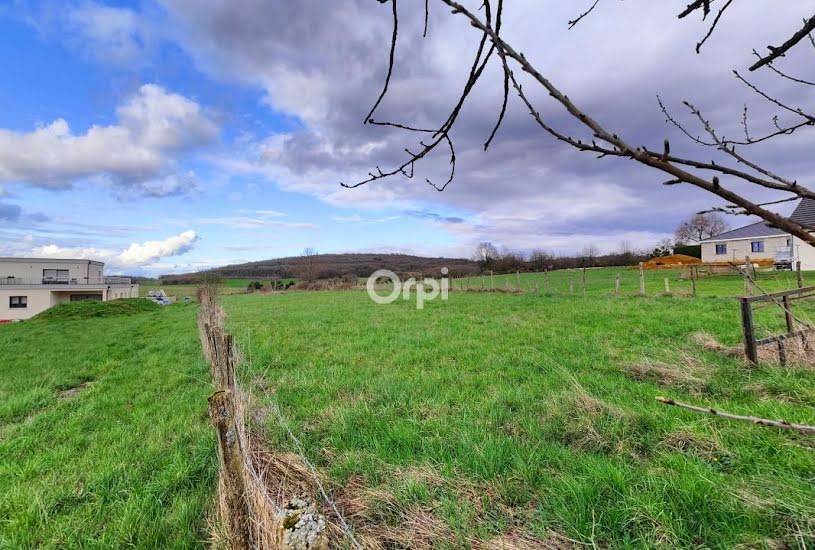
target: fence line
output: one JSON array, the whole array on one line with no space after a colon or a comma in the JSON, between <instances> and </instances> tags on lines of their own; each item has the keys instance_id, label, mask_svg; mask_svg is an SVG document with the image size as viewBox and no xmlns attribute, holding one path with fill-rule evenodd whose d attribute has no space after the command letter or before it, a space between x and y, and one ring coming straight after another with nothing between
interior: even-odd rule
<instances>
[{"instance_id":1,"label":"fence line","mask_svg":"<svg viewBox=\"0 0 815 550\"><path fill-rule=\"evenodd\" d=\"M210 365L216 391L209 397L209 414L217 435L219 471L218 495L219 511L228 548L240 550L328 550L328 538L325 518L317 512L316 506L299 495L290 495L292 500L280 505L271 493L265 469L258 470L271 453L259 446L257 440L250 432L246 419L246 412L249 406L249 394L242 390L236 380L235 367L241 362L231 334L224 329L225 314L217 302L217 289L211 285L203 285L199 290L200 308L198 318L199 334L203 352ZM342 533L356 550L362 548L354 537L351 527L323 487L315 469L303 454L303 447L287 426L275 402L274 411L279 421L293 439L298 450L298 456L308 467L314 483L338 519Z\"/></svg>"}]
</instances>

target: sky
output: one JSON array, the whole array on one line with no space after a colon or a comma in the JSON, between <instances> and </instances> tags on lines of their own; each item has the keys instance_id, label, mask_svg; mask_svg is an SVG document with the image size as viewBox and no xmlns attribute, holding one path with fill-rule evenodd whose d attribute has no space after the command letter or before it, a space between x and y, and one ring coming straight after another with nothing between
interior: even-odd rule
<instances>
[{"instance_id":1,"label":"sky","mask_svg":"<svg viewBox=\"0 0 815 550\"><path fill-rule=\"evenodd\" d=\"M665 176L621 159L598 159L571 149L542 133L517 98L511 98L505 120L488 152L482 148L500 109L503 79L493 64L468 100L452 135L456 148L456 178L442 194L424 182L446 180L449 160L443 151L417 166L415 177L386 179L352 190L338 185L363 180L371 170L396 166L420 146L414 133L362 124L383 86L391 31L390 6L373 0L229 0L157 0L102 2L75 0L9 0L0 9L0 256L82 257L106 261L109 272L155 275L298 254L308 246L324 253L380 251L469 257L479 241L516 251L539 249L569 255L590 244L607 253L624 243L645 248L672 234L681 220L721 202L688 186L662 186ZM603 0L592 14L570 31L566 23L590 5L589 1L515 0L506 9L503 36L585 110L630 141L658 149L667 137L674 151L712 160L715 152L698 150L664 119L656 100L658 93L673 112L690 123L681 101L693 101L727 136L739 131L744 104L749 106L756 133L770 127L775 108L735 80L731 72L751 65L751 51L785 40L815 8L815 0L788 2L745 1L730 10L699 55L693 49L711 22L675 18L687 1ZM438 127L460 94L479 36L467 23L433 0L425 38L423 1L401 0L399 44L390 90L375 116L421 127ZM813 139L798 133L782 145L767 144L753 153L788 177L805 179L811 172ZM526 87L545 119L569 132L576 124L528 80ZM813 100L810 90L791 88L766 73L749 75L760 85L794 103ZM812 53L793 52L778 65L811 80ZM751 221L740 217L729 221L735 227Z\"/></svg>"}]
</instances>

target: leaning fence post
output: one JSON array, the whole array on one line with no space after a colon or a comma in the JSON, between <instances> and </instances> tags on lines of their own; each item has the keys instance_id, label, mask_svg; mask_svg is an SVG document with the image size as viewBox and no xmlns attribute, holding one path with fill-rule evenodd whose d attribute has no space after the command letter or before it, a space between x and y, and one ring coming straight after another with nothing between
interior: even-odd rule
<instances>
[{"instance_id":1,"label":"leaning fence post","mask_svg":"<svg viewBox=\"0 0 815 550\"><path fill-rule=\"evenodd\" d=\"M640 291L640 295L645 296L646 292L645 282L644 275L644 271L643 262L639 262L639 273Z\"/></svg>"},{"instance_id":2,"label":"leaning fence post","mask_svg":"<svg viewBox=\"0 0 815 550\"><path fill-rule=\"evenodd\" d=\"M747 360L751 365L757 365L757 349L755 339L753 323L752 308L751 303L747 297L740 298L741 310L741 316L743 332L744 353Z\"/></svg>"},{"instance_id":3,"label":"leaning fence post","mask_svg":"<svg viewBox=\"0 0 815 550\"><path fill-rule=\"evenodd\" d=\"M803 276L801 268L801 262L799 259L796 263L797 280L798 288L802 288L804 287Z\"/></svg>"},{"instance_id":4,"label":"leaning fence post","mask_svg":"<svg viewBox=\"0 0 815 550\"><path fill-rule=\"evenodd\" d=\"M241 441L236 422L233 394L230 390L220 390L212 394L208 399L210 417L217 434L224 503L222 510L225 517L230 549L249 550L251 546L250 523L247 503L244 498L245 486L242 470L244 465L241 448Z\"/></svg>"}]
</instances>

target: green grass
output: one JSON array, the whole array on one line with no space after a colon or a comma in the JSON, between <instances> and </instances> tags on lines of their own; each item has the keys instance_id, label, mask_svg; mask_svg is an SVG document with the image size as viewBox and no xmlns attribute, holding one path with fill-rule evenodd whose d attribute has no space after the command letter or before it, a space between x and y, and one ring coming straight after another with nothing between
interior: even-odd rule
<instances>
[{"instance_id":1,"label":"green grass","mask_svg":"<svg viewBox=\"0 0 815 550\"><path fill-rule=\"evenodd\" d=\"M103 317L113 317L125 315L134 315L140 313L158 310L161 306L151 301L139 298L123 299L103 302L90 300L77 302L67 302L48 309L35 316L36 320L52 322Z\"/></svg>"},{"instance_id":2,"label":"green grass","mask_svg":"<svg viewBox=\"0 0 815 550\"><path fill-rule=\"evenodd\" d=\"M749 369L739 361L699 347L692 335L704 330L726 345L739 345L740 333L737 302L731 297L741 291L741 280L732 277L703 280L698 299L664 296L636 297L636 273L629 273L625 296L610 297L615 270L590 270L589 292L568 294L568 273L551 274L561 287L550 295L540 294L451 293L449 301L432 301L419 311L411 301L376 306L363 292L322 292L225 296L229 324L248 359L247 381L257 377L256 404L276 399L311 460L327 475L338 495L357 483L392 496L397 505L379 510L381 521L399 522L399 511L422 509L440 518L455 536L438 547L465 547L472 538L487 540L518 525L541 538L552 530L585 543L616 548L731 548L741 543L761 548L775 541L815 543L815 456L811 437L718 419L658 404L654 398L660 394L737 413L815 424L815 377L811 368L771 365ZM264 426L276 449L293 448L281 428L269 419ZM408 473L426 468L450 483L435 484ZM635 375L628 366L648 364L662 368ZM761 281L769 287L789 283L770 273ZM477 487L475 500L456 488ZM541 275L526 275L530 289ZM676 274L658 272L658 281Z\"/></svg>"},{"instance_id":3,"label":"green grass","mask_svg":"<svg viewBox=\"0 0 815 550\"><path fill-rule=\"evenodd\" d=\"M174 296L178 299L189 297L195 300L196 296L196 285L190 284L162 284L157 281L145 281L140 284L140 296L146 296L149 291L154 290L163 290L169 296ZM258 281L266 285L270 283L270 278L260 278L256 279L246 278L225 279L222 289L222 293L226 295L231 294L239 294L245 292L249 283L253 281ZM294 279L281 279L284 284Z\"/></svg>"},{"instance_id":4,"label":"green grass","mask_svg":"<svg viewBox=\"0 0 815 550\"><path fill-rule=\"evenodd\" d=\"M210 391L209 372L200 352L195 321L196 306L180 304L160 308L135 300L104 303L83 302L56 308L34 320L0 327L0 506L0 548L187 548L203 546L208 537L207 517L213 505L216 480L215 444L206 415L206 398Z\"/></svg>"}]
</instances>

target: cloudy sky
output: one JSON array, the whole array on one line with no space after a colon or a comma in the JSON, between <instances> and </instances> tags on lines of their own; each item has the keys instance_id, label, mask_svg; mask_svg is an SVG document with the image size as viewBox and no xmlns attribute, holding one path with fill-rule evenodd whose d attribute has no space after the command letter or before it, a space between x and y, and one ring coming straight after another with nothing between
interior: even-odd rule
<instances>
[{"instance_id":1,"label":"cloudy sky","mask_svg":"<svg viewBox=\"0 0 815 550\"><path fill-rule=\"evenodd\" d=\"M667 178L626 161L594 158L569 149L541 134L517 100L511 101L505 122L488 152L482 146L497 115L503 83L493 66L467 102L453 135L458 159L455 181L441 194L424 182L446 180L448 160L442 152L421 165L414 179L395 178L352 190L338 186L364 179L376 166L391 167L403 161L405 148L418 149L417 136L361 123L380 91L386 68L390 31L390 7L373 0L152 0L120 2L10 0L0 10L0 255L91 257L108 261L111 271L158 274L296 254L309 245L322 252L387 251L468 256L481 239L519 251L541 248L568 254L592 243L607 252L623 241L643 247L671 234L680 220L717 202L699 190L659 185ZM734 80L731 70L748 67L752 51L785 40L815 8L815 0L788 2L746 0L733 8L698 56L693 49L708 26L697 19L676 20L686 1L603 0L592 15L570 31L566 23L591 3L554 0L512 0L505 13L505 37L590 114L632 142L657 148L670 137L674 152L692 152L706 161L716 156L695 150L663 119L656 101L657 94L683 118L682 99L692 100L728 136L738 131L744 104L750 105L755 132L770 127L773 109ZM472 28L432 0L428 36L422 39L423 1L403 0L395 76L377 117L425 127L438 126L456 100L479 37ZM811 172L813 140L798 134L782 147L770 144L754 154L788 177L805 179ZM795 103L812 102L811 91L792 89L766 74L755 74L755 82ZM575 128L558 107L527 83L545 118L567 131ZM795 51L778 65L812 80L812 51Z\"/></svg>"}]
</instances>

